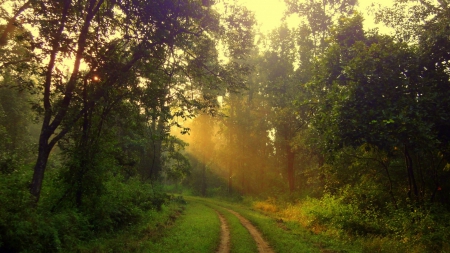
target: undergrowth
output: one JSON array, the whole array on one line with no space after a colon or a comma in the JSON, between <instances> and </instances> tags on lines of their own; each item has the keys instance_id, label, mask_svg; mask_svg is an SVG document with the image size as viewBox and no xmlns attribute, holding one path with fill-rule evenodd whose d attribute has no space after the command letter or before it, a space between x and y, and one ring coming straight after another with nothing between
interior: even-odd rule
<instances>
[{"instance_id":1,"label":"undergrowth","mask_svg":"<svg viewBox=\"0 0 450 253\"><path fill-rule=\"evenodd\" d=\"M180 206L184 206L177 199L157 190L152 186L137 179L131 179L125 180L119 177L112 178L103 184L104 190L101 195L91 201L93 204L84 208L78 208L62 203L58 208L54 208L55 198L50 193L54 186L48 185L42 194L44 198L36 208L28 189L28 181L23 178L30 178L28 175L24 176L26 169L6 175L1 175L0 180L0 252L108 252L112 249L129 249L127 245L135 243L139 244L139 238L149 237L163 226L174 219L173 215L181 212ZM129 237L125 240L117 239L131 231L137 236Z\"/></svg>"},{"instance_id":2,"label":"undergrowth","mask_svg":"<svg viewBox=\"0 0 450 253\"><path fill-rule=\"evenodd\" d=\"M300 201L289 203L270 198L264 201L254 201L253 208L264 211L268 215L287 221L291 221L300 224L315 234L325 235L340 240L356 242L361 245L361 252L450 252L450 214L439 205L432 205L416 207L406 205L402 208L397 208L388 205L384 210L377 209L369 203L365 205L358 203L352 203L343 197L339 197L326 194L321 199L311 198L306 198Z\"/></svg>"}]
</instances>

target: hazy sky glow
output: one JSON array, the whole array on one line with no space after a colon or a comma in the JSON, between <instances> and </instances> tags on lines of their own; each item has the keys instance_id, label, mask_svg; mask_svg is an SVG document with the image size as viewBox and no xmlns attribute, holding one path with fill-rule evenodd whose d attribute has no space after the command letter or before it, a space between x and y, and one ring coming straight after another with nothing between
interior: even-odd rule
<instances>
[{"instance_id":1,"label":"hazy sky glow","mask_svg":"<svg viewBox=\"0 0 450 253\"><path fill-rule=\"evenodd\" d=\"M277 27L281 24L282 17L285 10L285 5L283 0L238 0L238 2L254 12L258 23L261 29L261 32L266 33L271 30ZM367 16L367 8L374 3L384 5L384 6L392 4L392 1L385 0L377 1L368 1L360 0L358 10L364 15L365 19L364 25L366 29L369 28L373 28L378 25L375 25L372 17ZM299 19L293 17L287 20L289 26L293 28L297 24Z\"/></svg>"}]
</instances>

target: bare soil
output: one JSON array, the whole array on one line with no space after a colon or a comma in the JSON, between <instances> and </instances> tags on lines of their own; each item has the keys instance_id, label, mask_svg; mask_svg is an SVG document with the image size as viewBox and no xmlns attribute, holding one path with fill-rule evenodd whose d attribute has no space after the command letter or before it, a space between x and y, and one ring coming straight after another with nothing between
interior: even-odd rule
<instances>
[{"instance_id":1,"label":"bare soil","mask_svg":"<svg viewBox=\"0 0 450 253\"><path fill-rule=\"evenodd\" d=\"M230 251L230 232L227 224L225 219L220 213L216 211L220 220L221 224L221 240L217 253L229 253Z\"/></svg>"}]
</instances>

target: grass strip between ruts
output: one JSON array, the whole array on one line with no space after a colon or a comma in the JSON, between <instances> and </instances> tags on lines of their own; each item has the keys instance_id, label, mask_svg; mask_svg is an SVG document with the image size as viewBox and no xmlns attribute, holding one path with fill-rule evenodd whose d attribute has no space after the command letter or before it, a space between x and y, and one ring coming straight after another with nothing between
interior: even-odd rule
<instances>
[{"instance_id":1,"label":"grass strip between ruts","mask_svg":"<svg viewBox=\"0 0 450 253\"><path fill-rule=\"evenodd\" d=\"M148 241L145 246L146 252L155 252L176 253L181 252L210 253L215 251L220 241L220 221L216 213L213 209L202 204L196 201L187 201L186 210L164 234L164 236Z\"/></svg>"}]
</instances>

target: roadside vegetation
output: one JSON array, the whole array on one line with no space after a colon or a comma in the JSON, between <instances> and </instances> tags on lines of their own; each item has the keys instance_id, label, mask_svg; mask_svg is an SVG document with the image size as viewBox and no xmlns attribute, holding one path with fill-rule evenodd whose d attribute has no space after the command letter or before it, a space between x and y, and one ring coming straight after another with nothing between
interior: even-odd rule
<instances>
[{"instance_id":1,"label":"roadside vegetation","mask_svg":"<svg viewBox=\"0 0 450 253\"><path fill-rule=\"evenodd\" d=\"M393 209L388 212L382 214L377 210L362 210L353 203L349 203L346 199L329 196L325 196L320 199L308 198L291 203L281 200L270 199L252 202L254 208L275 219L287 224L294 224L303 228L314 234L323 236L332 240L354 244L357 252L448 252L450 248L447 220L450 216L442 215L442 210L432 208L425 212L421 210L397 210ZM340 247L334 247L338 253Z\"/></svg>"}]
</instances>

